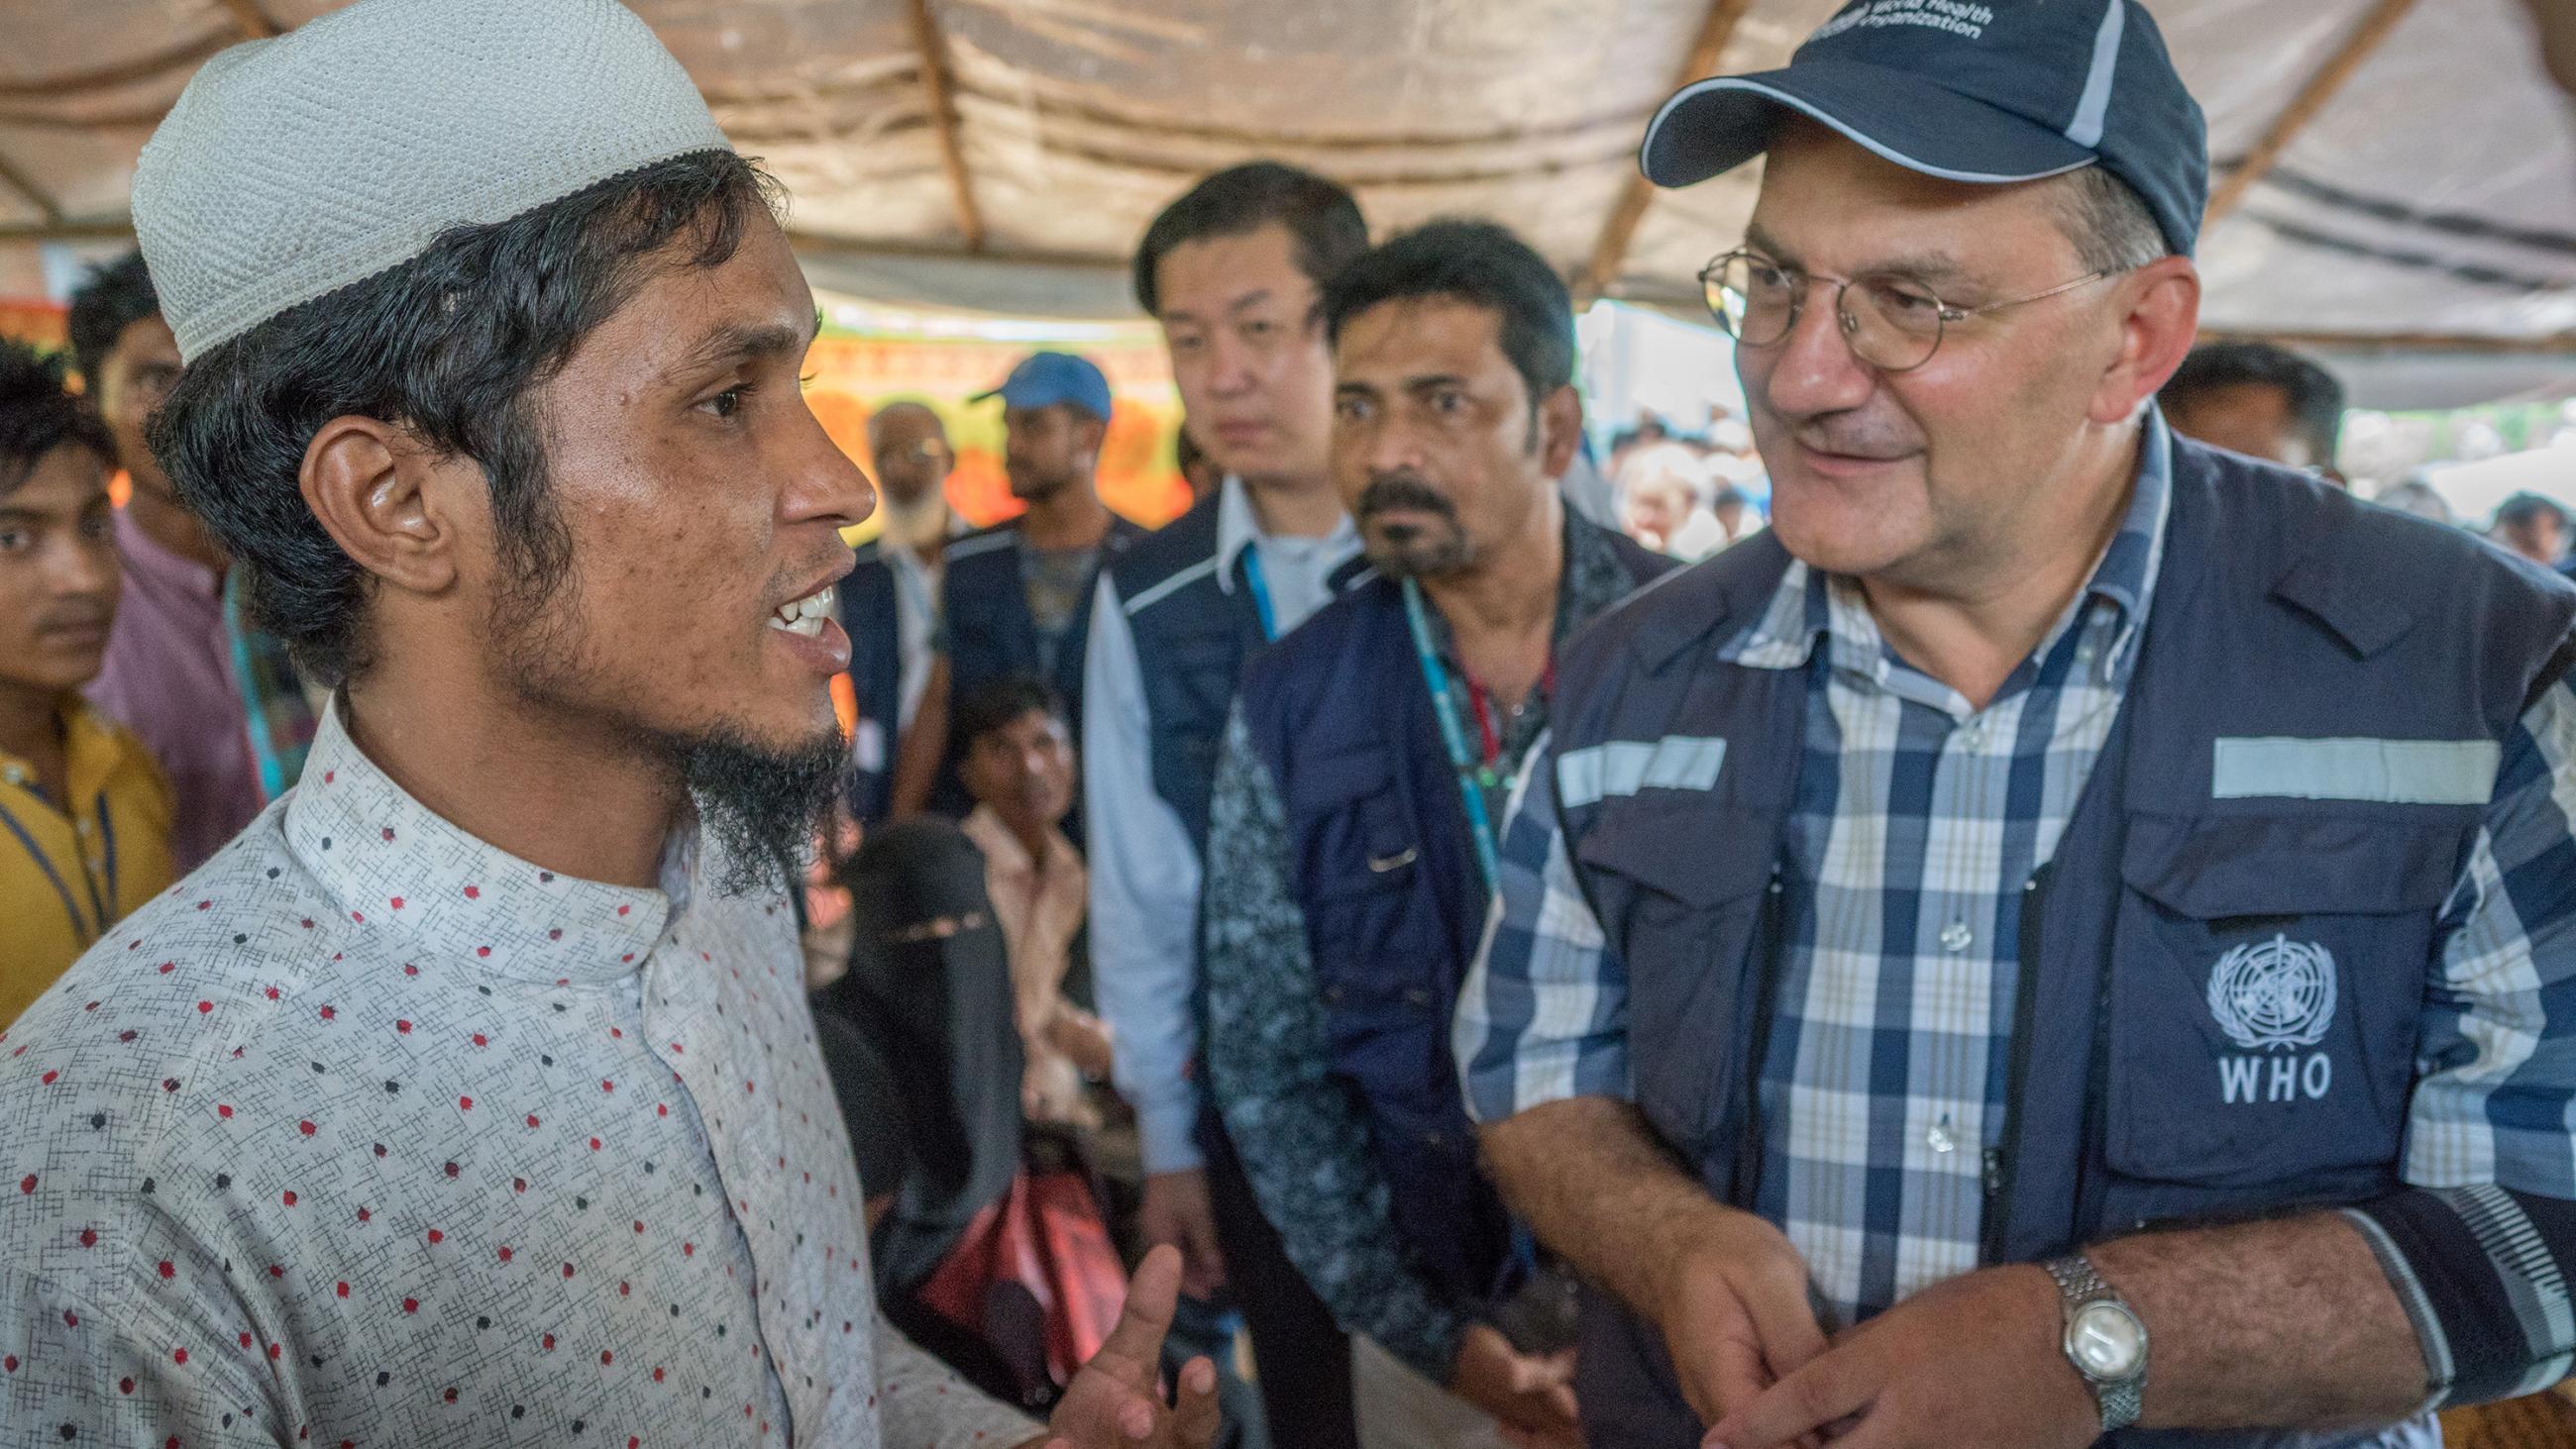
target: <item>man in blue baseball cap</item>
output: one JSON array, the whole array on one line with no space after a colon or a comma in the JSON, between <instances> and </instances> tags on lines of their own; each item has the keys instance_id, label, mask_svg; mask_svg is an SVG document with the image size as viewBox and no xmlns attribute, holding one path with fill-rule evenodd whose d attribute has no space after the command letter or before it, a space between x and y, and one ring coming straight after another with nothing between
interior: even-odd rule
<instances>
[{"instance_id":1,"label":"man in blue baseball cap","mask_svg":"<svg viewBox=\"0 0 2576 1449\"><path fill-rule=\"evenodd\" d=\"M1656 115L1640 157L1649 178L1676 187L1766 157L1748 233L1716 240L1705 297L1735 353L1774 496L1772 529L1642 594L1564 652L1550 738L1521 778L1501 849L1498 909L1457 1014L1456 1056L1495 1176L1526 1220L1594 1284L1577 1388L1591 1445L1856 1446L2435 1446L2432 1408L2531 1391L2562 1376L2576 1351L2576 1135L2576 698L2567 685L2576 589L2423 521L2360 505L2321 481L2173 436L2153 401L2192 343L2201 286L2190 256L2206 195L2204 127L2136 0L1859 0L1775 72L1692 84Z\"/></svg>"},{"instance_id":2,"label":"man in blue baseball cap","mask_svg":"<svg viewBox=\"0 0 2576 1449\"><path fill-rule=\"evenodd\" d=\"M1097 495L1096 470L1113 409L1110 384L1091 360L1067 353L1037 352L1018 363L1001 385L968 401L1002 400L1006 433L1005 466L1012 494L1027 506L1021 515L952 541L944 554L940 629L930 673L910 731L901 741L892 792L893 813L901 816L928 809L962 817L971 804L958 778L948 725L949 704L1003 678L1032 675L1049 681L1066 703L1068 719L1079 734L1090 608L1099 567L1147 531L1110 511Z\"/></svg>"}]
</instances>

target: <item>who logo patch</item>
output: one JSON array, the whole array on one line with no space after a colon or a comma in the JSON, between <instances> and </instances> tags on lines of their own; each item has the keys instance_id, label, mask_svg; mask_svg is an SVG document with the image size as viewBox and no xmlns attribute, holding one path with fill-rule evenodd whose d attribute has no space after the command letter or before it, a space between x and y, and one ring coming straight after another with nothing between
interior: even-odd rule
<instances>
[{"instance_id":1,"label":"who logo patch","mask_svg":"<svg viewBox=\"0 0 2576 1449\"><path fill-rule=\"evenodd\" d=\"M2263 1072L2264 1056L2225 1057L2219 1060L2223 1103L2323 1099L2332 1084L2332 1060L2323 1052L2296 1061L2297 1049L2317 1045L2331 1028L2337 1005L2337 968L2332 954L2319 943L2289 941L2284 933L2269 940L2240 944L2226 951L2211 968L2206 1002L2214 1020L2231 1041L2247 1052L2287 1051L2293 1055L2271 1057L2271 1071Z\"/></svg>"}]
</instances>

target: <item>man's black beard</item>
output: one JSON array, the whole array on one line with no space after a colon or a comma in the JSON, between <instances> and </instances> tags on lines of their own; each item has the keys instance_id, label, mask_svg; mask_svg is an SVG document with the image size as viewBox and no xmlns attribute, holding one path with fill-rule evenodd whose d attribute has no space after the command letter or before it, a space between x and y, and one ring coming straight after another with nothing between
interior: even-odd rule
<instances>
[{"instance_id":1,"label":"man's black beard","mask_svg":"<svg viewBox=\"0 0 2576 1449\"><path fill-rule=\"evenodd\" d=\"M700 808L701 828L722 845L727 864L714 883L722 895L739 896L793 888L841 789L849 755L837 731L786 749L764 748L728 731L675 742L683 782Z\"/></svg>"},{"instance_id":2,"label":"man's black beard","mask_svg":"<svg viewBox=\"0 0 2576 1449\"><path fill-rule=\"evenodd\" d=\"M1372 474L1353 513L1362 531L1364 551L1381 572L1396 578L1439 578L1465 568L1475 560L1473 546L1463 530L1456 505L1409 470ZM1397 510L1430 513L1447 526L1443 531L1425 531L1409 526L1392 532L1368 528L1377 514Z\"/></svg>"}]
</instances>

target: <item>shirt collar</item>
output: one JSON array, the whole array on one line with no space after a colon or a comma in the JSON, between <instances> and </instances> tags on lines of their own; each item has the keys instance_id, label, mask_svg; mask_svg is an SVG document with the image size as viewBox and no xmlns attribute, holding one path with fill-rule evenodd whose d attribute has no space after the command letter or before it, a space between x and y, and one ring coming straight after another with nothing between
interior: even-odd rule
<instances>
[{"instance_id":1,"label":"shirt collar","mask_svg":"<svg viewBox=\"0 0 2576 1449\"><path fill-rule=\"evenodd\" d=\"M1244 550L1255 543L1269 540L1271 536L1262 531L1247 488L1238 476L1229 474L1220 483L1217 519L1216 580L1221 590L1230 596L1237 589L1237 563ZM1328 539L1356 536L1355 526L1346 514Z\"/></svg>"},{"instance_id":2,"label":"shirt collar","mask_svg":"<svg viewBox=\"0 0 2576 1449\"><path fill-rule=\"evenodd\" d=\"M121 561L129 571L143 574L169 587L176 587L204 600L219 600L223 589L223 574L199 561L171 551L152 538L133 517L129 509L118 509L113 516L113 527Z\"/></svg>"},{"instance_id":3,"label":"shirt collar","mask_svg":"<svg viewBox=\"0 0 2576 1449\"><path fill-rule=\"evenodd\" d=\"M2070 622L2085 600L2102 600L2120 612L2119 630L2097 663L2106 681L2116 677L2134 653L2133 645L2147 617L2168 536L2171 498L2171 435L2159 409L2150 403L2141 427L2139 464L2131 499L2117 531L2069 615ZM1793 558L1761 616L1721 652L1721 658L1750 668L1799 669L1809 662L1817 640L1836 633L1839 613L1847 630L1856 601L1837 598L1849 581L1819 573ZM2063 629L2062 623L2039 648L2043 653Z\"/></svg>"},{"instance_id":4,"label":"shirt collar","mask_svg":"<svg viewBox=\"0 0 2576 1449\"><path fill-rule=\"evenodd\" d=\"M82 697L71 693L58 704L57 715L64 741L69 802L47 802L79 813L79 803L100 788L118 756L116 727ZM21 788L33 795L37 793L36 771L27 759L0 749L0 783Z\"/></svg>"},{"instance_id":5,"label":"shirt collar","mask_svg":"<svg viewBox=\"0 0 2576 1449\"><path fill-rule=\"evenodd\" d=\"M603 984L636 973L690 896L704 888L695 826L676 831L664 859L663 889L625 887L553 873L509 854L448 822L401 788L356 746L340 717L341 701L335 696L324 711L300 783L289 795L283 822L288 846L353 926L397 933L404 951L471 962L504 977L554 984Z\"/></svg>"}]
</instances>

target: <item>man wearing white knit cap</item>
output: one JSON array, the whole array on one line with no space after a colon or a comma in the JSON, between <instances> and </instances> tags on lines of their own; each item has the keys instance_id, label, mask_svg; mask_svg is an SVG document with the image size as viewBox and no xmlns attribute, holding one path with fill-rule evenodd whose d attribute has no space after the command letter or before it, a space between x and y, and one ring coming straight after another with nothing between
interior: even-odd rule
<instances>
[{"instance_id":1,"label":"man wearing white knit cap","mask_svg":"<svg viewBox=\"0 0 2576 1449\"><path fill-rule=\"evenodd\" d=\"M299 786L175 890L115 928L0 1038L0 1445L110 1444L1204 1446L1215 1432L1212 1371L1194 1361L1168 1407L1152 1376L1179 1275L1169 1249L1146 1261L1108 1346L1068 1387L1048 1431L976 1396L884 1326L871 1299L860 1185L805 1008L782 871L831 793L841 751L825 685L849 651L827 605L871 491L803 405L796 376L817 318L758 171L731 151L685 74L640 21L609 0L364 0L280 39L235 47L206 64L145 150L133 188L136 225L187 366L153 433L176 484L245 571L259 617L338 691Z\"/></svg>"}]
</instances>

